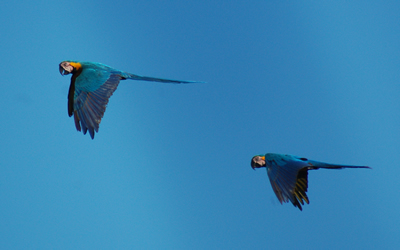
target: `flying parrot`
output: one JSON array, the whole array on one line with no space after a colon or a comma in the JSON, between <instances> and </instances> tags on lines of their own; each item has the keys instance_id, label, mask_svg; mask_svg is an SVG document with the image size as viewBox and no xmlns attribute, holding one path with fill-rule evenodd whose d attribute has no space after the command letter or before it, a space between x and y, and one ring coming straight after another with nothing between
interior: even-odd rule
<instances>
[{"instance_id":1,"label":"flying parrot","mask_svg":"<svg viewBox=\"0 0 400 250\"><path fill-rule=\"evenodd\" d=\"M268 154L254 156L251 161L251 165L252 169L265 167L267 171L272 187L280 203L285 202L285 203L291 201L294 206L302 210L302 205L304 205L304 201L309 205L309 200L306 193L308 186L308 170L313 170L321 168L332 169L355 168L371 168L366 166L359 166L345 165L331 164L310 160L306 158L286 154L282 154L266 153Z\"/></svg>"},{"instance_id":2,"label":"flying parrot","mask_svg":"<svg viewBox=\"0 0 400 250\"><path fill-rule=\"evenodd\" d=\"M92 140L96 131L98 133L99 125L106 109L109 99L117 87L120 81L128 79L136 80L149 81L180 84L181 83L197 83L193 81L170 80L166 79L149 77L136 75L115 69L101 63L72 61L64 61L59 64L59 70L62 75L72 74L68 97L68 116L74 116L75 126L78 131L82 130L84 135L88 130Z\"/></svg>"}]
</instances>

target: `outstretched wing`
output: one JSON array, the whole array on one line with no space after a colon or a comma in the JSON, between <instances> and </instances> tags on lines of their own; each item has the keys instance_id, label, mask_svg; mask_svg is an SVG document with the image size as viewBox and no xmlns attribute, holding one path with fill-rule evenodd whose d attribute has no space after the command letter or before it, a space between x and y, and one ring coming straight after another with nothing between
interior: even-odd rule
<instances>
[{"instance_id":1,"label":"outstretched wing","mask_svg":"<svg viewBox=\"0 0 400 250\"><path fill-rule=\"evenodd\" d=\"M96 77L87 79L91 75L86 73L84 79L79 79L83 74L77 77L76 81L74 84L74 95L69 95L69 108L73 102L73 112L76 129L81 132L81 129L85 135L88 130L92 140L94 137L94 133L98 131L100 123L106 109L109 99L116 89L121 79L121 75L114 73L105 72L96 72Z\"/></svg>"},{"instance_id":2,"label":"outstretched wing","mask_svg":"<svg viewBox=\"0 0 400 250\"><path fill-rule=\"evenodd\" d=\"M295 207L298 207L301 211L302 209L301 205L304 205L304 201L308 204L310 203L306 194L308 186L308 167L311 167L307 161L297 160L291 155L267 154L265 156L267 170L271 185L277 197L280 202L287 202L291 201Z\"/></svg>"}]
</instances>

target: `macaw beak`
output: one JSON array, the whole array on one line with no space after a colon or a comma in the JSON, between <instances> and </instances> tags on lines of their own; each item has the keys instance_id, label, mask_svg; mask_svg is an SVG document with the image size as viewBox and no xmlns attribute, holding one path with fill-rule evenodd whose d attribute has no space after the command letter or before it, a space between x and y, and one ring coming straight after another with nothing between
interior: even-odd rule
<instances>
[{"instance_id":1,"label":"macaw beak","mask_svg":"<svg viewBox=\"0 0 400 250\"><path fill-rule=\"evenodd\" d=\"M74 69L74 67L68 62L64 61L59 64L59 70L61 75L67 75L72 73Z\"/></svg>"},{"instance_id":2,"label":"macaw beak","mask_svg":"<svg viewBox=\"0 0 400 250\"><path fill-rule=\"evenodd\" d=\"M59 70L61 75L66 75L65 72L65 71L60 65Z\"/></svg>"},{"instance_id":3,"label":"macaw beak","mask_svg":"<svg viewBox=\"0 0 400 250\"><path fill-rule=\"evenodd\" d=\"M251 162L251 166L254 171L257 168L265 167L265 156L256 156L252 158ZM259 157L263 162L264 160L263 164L261 164L254 159L257 157Z\"/></svg>"}]
</instances>

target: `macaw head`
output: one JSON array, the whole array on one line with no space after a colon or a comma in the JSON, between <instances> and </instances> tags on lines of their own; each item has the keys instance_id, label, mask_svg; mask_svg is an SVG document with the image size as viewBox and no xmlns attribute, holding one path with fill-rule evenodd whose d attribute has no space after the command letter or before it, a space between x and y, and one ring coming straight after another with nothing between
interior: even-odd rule
<instances>
[{"instance_id":1,"label":"macaw head","mask_svg":"<svg viewBox=\"0 0 400 250\"><path fill-rule=\"evenodd\" d=\"M266 165L265 156L263 155L257 155L253 157L251 161L251 167L252 167L254 171L256 169L254 168L259 168L267 166Z\"/></svg>"},{"instance_id":2,"label":"macaw head","mask_svg":"<svg viewBox=\"0 0 400 250\"><path fill-rule=\"evenodd\" d=\"M82 68L82 65L78 62L64 61L59 64L59 70L62 76L63 75L67 75L72 73L72 74L78 71Z\"/></svg>"}]
</instances>

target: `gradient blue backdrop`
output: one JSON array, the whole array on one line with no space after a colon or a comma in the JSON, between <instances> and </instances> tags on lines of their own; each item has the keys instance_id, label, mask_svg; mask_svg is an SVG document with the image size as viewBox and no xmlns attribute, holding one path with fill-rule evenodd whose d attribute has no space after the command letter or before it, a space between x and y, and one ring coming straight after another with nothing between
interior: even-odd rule
<instances>
[{"instance_id":1,"label":"gradient blue backdrop","mask_svg":"<svg viewBox=\"0 0 400 250\"><path fill-rule=\"evenodd\" d=\"M0 134L0 243L2 249L397 249L400 245L399 181L400 171L400 63L400 3L396 1L278 1L95 1L44 1L1 1L0 6L1 129ZM94 141L75 130L73 119L67 116L67 93L71 77L60 77L57 64L64 60L80 60L100 62L136 74L174 79L207 81L206 84L178 85L124 80L113 95ZM287 153L333 163L372 166L373 170L318 170L309 173L309 204L301 212L290 204L280 205L272 190L265 169L251 171L250 160L253 155L268 152Z\"/></svg>"}]
</instances>

